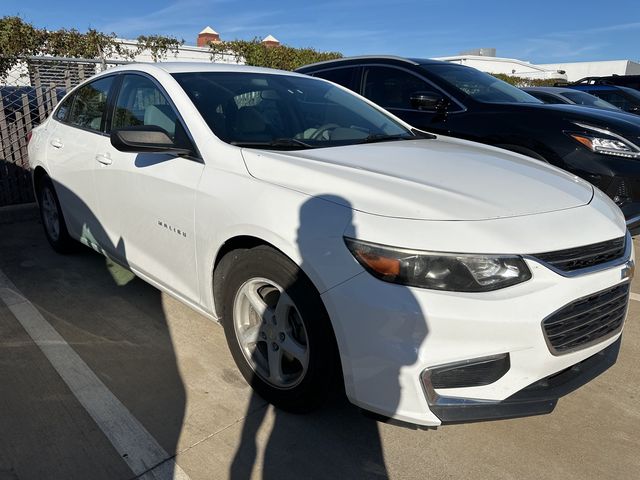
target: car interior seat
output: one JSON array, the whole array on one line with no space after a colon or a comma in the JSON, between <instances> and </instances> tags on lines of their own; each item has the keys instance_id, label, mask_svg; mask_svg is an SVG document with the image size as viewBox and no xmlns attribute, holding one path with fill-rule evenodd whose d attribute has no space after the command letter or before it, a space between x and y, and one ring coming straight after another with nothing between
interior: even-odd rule
<instances>
[{"instance_id":1,"label":"car interior seat","mask_svg":"<svg viewBox=\"0 0 640 480\"><path fill-rule=\"evenodd\" d=\"M145 107L144 114L144 125L154 125L162 128L168 133L171 138L174 138L176 127L176 117L170 105L164 104L152 104Z\"/></svg>"},{"instance_id":2,"label":"car interior seat","mask_svg":"<svg viewBox=\"0 0 640 480\"><path fill-rule=\"evenodd\" d=\"M244 141L267 141L272 139L271 131L268 124L262 114L255 107L249 106L245 106L238 110L235 117L235 133L239 140Z\"/></svg>"}]
</instances>

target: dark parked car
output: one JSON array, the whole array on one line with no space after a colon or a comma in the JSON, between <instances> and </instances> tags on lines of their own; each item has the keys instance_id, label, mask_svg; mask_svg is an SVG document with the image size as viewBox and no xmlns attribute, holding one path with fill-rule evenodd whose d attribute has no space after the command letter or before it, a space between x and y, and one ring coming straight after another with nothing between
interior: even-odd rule
<instances>
[{"instance_id":1,"label":"dark parked car","mask_svg":"<svg viewBox=\"0 0 640 480\"><path fill-rule=\"evenodd\" d=\"M553 87L526 87L521 89L526 92L547 104L562 104L579 105L594 108L599 108L614 111L621 112L621 109L595 96L585 92L569 88Z\"/></svg>"},{"instance_id":2,"label":"dark parked car","mask_svg":"<svg viewBox=\"0 0 640 480\"><path fill-rule=\"evenodd\" d=\"M615 74L610 76L605 76L595 77L595 76L583 78L573 83L573 85L585 84L598 85L614 85L632 88L636 90L640 90L640 75L617 75Z\"/></svg>"},{"instance_id":3,"label":"dark parked car","mask_svg":"<svg viewBox=\"0 0 640 480\"><path fill-rule=\"evenodd\" d=\"M629 113L640 114L640 91L627 87L612 85L601 85L579 84L577 85L568 85L568 88L588 93L604 100Z\"/></svg>"},{"instance_id":4,"label":"dark parked car","mask_svg":"<svg viewBox=\"0 0 640 480\"><path fill-rule=\"evenodd\" d=\"M588 180L605 192L622 208L630 228L640 225L640 125L640 118L627 114L566 105L547 105L523 91L490 75L466 66L433 60L375 56L347 58L304 66L297 71L339 83L363 95L418 128L429 131L493 145L546 161Z\"/></svg>"},{"instance_id":5,"label":"dark parked car","mask_svg":"<svg viewBox=\"0 0 640 480\"><path fill-rule=\"evenodd\" d=\"M12 123L16 121L16 112L20 112L23 117L23 121L28 120L24 117L25 109L23 102L23 97L27 98L27 108L29 115L28 119L34 127L46 118L46 112L44 107L40 116L39 104L44 106L45 102L50 101L57 103L57 101L63 98L66 92L65 88L42 87L38 88L29 86L0 86L0 97L4 111L5 119L6 123ZM53 93L55 89L55 100Z\"/></svg>"}]
</instances>

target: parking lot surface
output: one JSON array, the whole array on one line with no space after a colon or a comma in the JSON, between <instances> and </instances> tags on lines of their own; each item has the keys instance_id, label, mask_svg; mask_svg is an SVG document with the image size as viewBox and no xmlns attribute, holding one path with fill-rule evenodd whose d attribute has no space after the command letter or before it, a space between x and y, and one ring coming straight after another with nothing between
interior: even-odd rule
<instances>
[{"instance_id":1,"label":"parking lot surface","mask_svg":"<svg viewBox=\"0 0 640 480\"><path fill-rule=\"evenodd\" d=\"M0 479L111 479L150 478L218 479L266 478L323 479L327 478L542 479L636 479L640 470L640 324L640 284L636 278L618 364L586 386L560 400L555 412L545 416L416 430L379 423L360 414L359 410L338 397L313 415L297 416L274 410L252 392L233 365L221 327L87 249L68 256L58 255L49 247L37 221L17 221L0 227Z\"/></svg>"}]
</instances>

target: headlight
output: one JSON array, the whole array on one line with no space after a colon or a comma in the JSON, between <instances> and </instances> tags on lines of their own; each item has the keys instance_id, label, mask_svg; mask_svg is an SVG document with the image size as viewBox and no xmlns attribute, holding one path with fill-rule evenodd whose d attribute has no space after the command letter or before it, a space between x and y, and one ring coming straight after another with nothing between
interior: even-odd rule
<instances>
[{"instance_id":1,"label":"headlight","mask_svg":"<svg viewBox=\"0 0 640 480\"><path fill-rule=\"evenodd\" d=\"M569 133L567 134L593 152L627 158L640 158L640 148L623 137L607 130L576 122L575 124L589 131L588 133Z\"/></svg>"},{"instance_id":2,"label":"headlight","mask_svg":"<svg viewBox=\"0 0 640 480\"><path fill-rule=\"evenodd\" d=\"M346 245L357 260L369 273L384 281L410 286L439 290L466 292L483 292L495 290L523 282L531 278L531 273L523 259L519 256L505 255L475 255L414 251L379 245L350 238L345 238Z\"/></svg>"}]
</instances>

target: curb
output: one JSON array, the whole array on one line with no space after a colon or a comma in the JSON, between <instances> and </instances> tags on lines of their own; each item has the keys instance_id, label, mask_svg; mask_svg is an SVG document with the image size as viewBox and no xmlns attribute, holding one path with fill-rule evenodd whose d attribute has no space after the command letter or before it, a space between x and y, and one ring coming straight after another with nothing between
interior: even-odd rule
<instances>
[{"instance_id":1,"label":"curb","mask_svg":"<svg viewBox=\"0 0 640 480\"><path fill-rule=\"evenodd\" d=\"M39 212L36 202L24 204L0 207L0 225L20 222L29 221L34 221L39 219Z\"/></svg>"}]
</instances>

